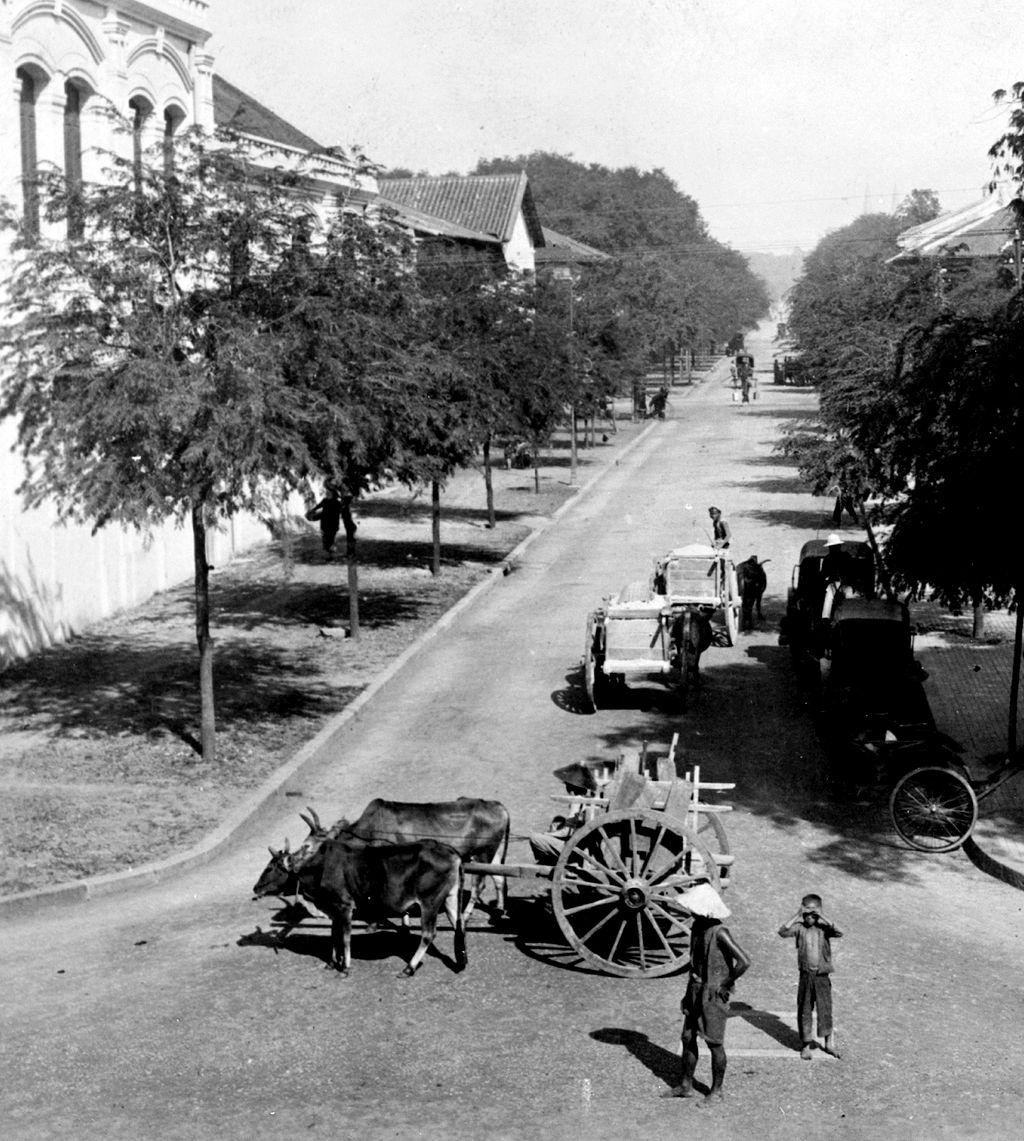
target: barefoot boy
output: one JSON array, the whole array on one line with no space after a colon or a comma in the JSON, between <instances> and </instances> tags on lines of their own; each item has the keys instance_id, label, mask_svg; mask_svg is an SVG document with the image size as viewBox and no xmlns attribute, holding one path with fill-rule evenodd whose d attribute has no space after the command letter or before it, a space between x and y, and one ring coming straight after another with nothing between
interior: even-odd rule
<instances>
[{"instance_id":1,"label":"barefoot boy","mask_svg":"<svg viewBox=\"0 0 1024 1141\"><path fill-rule=\"evenodd\" d=\"M798 995L798 1020L802 1043L801 1057L806 1060L811 1059L815 1037L813 1033L813 1016L816 1009L818 1034L824 1037L824 1050L838 1059L835 1041L832 1014L831 974L833 970L830 941L843 935L832 922L822 915L822 898L815 893L803 896L800 911L779 929L780 937L796 939L799 974Z\"/></svg>"},{"instance_id":2,"label":"barefoot boy","mask_svg":"<svg viewBox=\"0 0 1024 1141\"><path fill-rule=\"evenodd\" d=\"M711 1056L712 1085L704 1101L711 1104L723 1098L722 1088L727 1062L724 1039L730 1000L736 981L750 967L750 960L721 921L731 914L711 884L700 883L676 897L676 903L694 916L691 938L689 983L682 1005L683 1016L682 1041L682 1083L661 1096L688 1098L695 1096L693 1081L698 1059L698 1036L705 1040Z\"/></svg>"}]
</instances>

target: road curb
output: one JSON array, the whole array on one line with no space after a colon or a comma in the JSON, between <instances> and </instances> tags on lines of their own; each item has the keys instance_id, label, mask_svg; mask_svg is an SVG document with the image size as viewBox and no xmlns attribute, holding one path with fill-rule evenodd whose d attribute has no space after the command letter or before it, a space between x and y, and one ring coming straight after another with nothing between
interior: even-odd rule
<instances>
[{"instance_id":1,"label":"road curb","mask_svg":"<svg viewBox=\"0 0 1024 1141\"><path fill-rule=\"evenodd\" d=\"M632 452L658 425L654 420L629 441L618 455L600 468L548 517L539 520L531 530L487 576L476 584L433 624L419 636L287 762L276 770L211 832L186 852L135 868L0 898L0 918L16 918L74 905L138 887L158 884L173 876L206 865L227 848L241 830L312 759L327 740L360 714L366 706L422 649L457 620L482 595L504 579L508 568L514 565L535 541L574 507L620 461Z\"/></svg>"},{"instance_id":2,"label":"road curb","mask_svg":"<svg viewBox=\"0 0 1024 1141\"><path fill-rule=\"evenodd\" d=\"M987 874L1017 889L1024 891L1024 874L1017 870L1000 862L980 848L971 836L963 843L963 850L974 865Z\"/></svg>"}]
</instances>

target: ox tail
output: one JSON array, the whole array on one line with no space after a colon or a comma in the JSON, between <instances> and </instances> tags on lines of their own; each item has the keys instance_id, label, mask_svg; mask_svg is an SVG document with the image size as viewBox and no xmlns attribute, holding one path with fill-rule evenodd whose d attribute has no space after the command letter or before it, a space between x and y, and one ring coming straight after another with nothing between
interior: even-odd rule
<instances>
[{"instance_id":1,"label":"ox tail","mask_svg":"<svg viewBox=\"0 0 1024 1141\"><path fill-rule=\"evenodd\" d=\"M464 878L463 863L460 857L457 866L457 875L455 891L454 922L454 957L456 965L460 970L465 968L468 963L468 955L466 937L466 925L460 904L464 887Z\"/></svg>"}]
</instances>

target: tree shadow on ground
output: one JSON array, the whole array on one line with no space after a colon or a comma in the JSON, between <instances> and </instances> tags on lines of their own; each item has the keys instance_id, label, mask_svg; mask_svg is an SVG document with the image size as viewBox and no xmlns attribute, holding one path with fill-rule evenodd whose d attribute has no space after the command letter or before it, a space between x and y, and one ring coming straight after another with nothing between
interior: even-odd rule
<instances>
[{"instance_id":1,"label":"tree shadow on ground","mask_svg":"<svg viewBox=\"0 0 1024 1141\"><path fill-rule=\"evenodd\" d=\"M168 731L196 747L187 726L195 726L198 712L197 674L198 654L188 642L144 645L124 638L83 638L54 652L43 653L3 674L4 713L13 725L26 720L39 730L96 739L132 733L146 736ZM218 645L214 663L218 723L221 728L256 729L280 720L318 719L345 706L363 687L329 685L311 673L305 652L287 652L265 644L235 642Z\"/></svg>"},{"instance_id":2,"label":"tree shadow on ground","mask_svg":"<svg viewBox=\"0 0 1024 1141\"><path fill-rule=\"evenodd\" d=\"M832 509L823 507L821 511L781 509L761 510L753 510L746 513L750 518L774 527L783 527L804 531L830 531L837 528L832 519ZM794 546L794 563L799 552L799 546ZM800 544L806 540L806 534Z\"/></svg>"},{"instance_id":3,"label":"tree shadow on ground","mask_svg":"<svg viewBox=\"0 0 1024 1141\"><path fill-rule=\"evenodd\" d=\"M392 519L404 522L412 520L428 522L432 514L432 507L429 499L415 498L373 499L358 502L354 506L354 512L362 519ZM486 508L473 508L462 506L447 506L442 499L442 529L445 521L473 522L487 522L488 517ZM495 508L495 517L497 522L514 522L527 512ZM360 535L360 545L371 540L363 540Z\"/></svg>"},{"instance_id":4,"label":"tree shadow on ground","mask_svg":"<svg viewBox=\"0 0 1024 1141\"><path fill-rule=\"evenodd\" d=\"M795 475L790 477L778 478L768 478L756 481L736 481L726 486L738 487L749 490L775 494L805 494L807 489L806 484L799 476Z\"/></svg>"},{"instance_id":5,"label":"tree shadow on ground","mask_svg":"<svg viewBox=\"0 0 1024 1141\"><path fill-rule=\"evenodd\" d=\"M782 409L751 406L744 412L744 416L768 418L779 420L806 420L811 421L815 419L814 415L803 409Z\"/></svg>"},{"instance_id":6,"label":"tree shadow on ground","mask_svg":"<svg viewBox=\"0 0 1024 1141\"><path fill-rule=\"evenodd\" d=\"M405 568L416 567L429 568L433 559L433 543L426 539L383 539L358 536L357 559L361 570ZM490 543L446 542L442 526L441 559L442 570L468 563L491 565L500 562L507 552L508 542L502 538ZM294 545L291 553L292 561L302 565L313 565L326 562L319 542L306 541ZM343 539L339 539L331 563L339 568L339 578L345 575L345 547Z\"/></svg>"},{"instance_id":7,"label":"tree shadow on ground","mask_svg":"<svg viewBox=\"0 0 1024 1141\"><path fill-rule=\"evenodd\" d=\"M848 777L818 739L812 717L804 705L790 665L788 649L759 642L747 644L742 660L716 660L713 649L702 658L703 690L684 718L643 718L601 732L598 747L585 760L606 762L624 751L634 751L646 740L654 750L666 752L674 732L679 732L677 770L700 764L702 780L736 783L722 799L794 836L810 861L873 882L916 882L922 862L937 858L911 849L899 840L890 821L885 788L862 800L851 799ZM763 730L767 724L777 728L770 738ZM815 836L815 846L807 846L809 836Z\"/></svg>"}]
</instances>

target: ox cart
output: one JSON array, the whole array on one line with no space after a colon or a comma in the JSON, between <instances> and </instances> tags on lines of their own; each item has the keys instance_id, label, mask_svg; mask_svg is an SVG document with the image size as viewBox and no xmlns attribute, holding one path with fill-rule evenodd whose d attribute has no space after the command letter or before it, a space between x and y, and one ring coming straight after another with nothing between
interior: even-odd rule
<instances>
[{"instance_id":1,"label":"ox cart","mask_svg":"<svg viewBox=\"0 0 1024 1141\"><path fill-rule=\"evenodd\" d=\"M689 686L696 681L700 654L713 640L712 618L721 614L726 645L733 645L738 635L740 600L735 568L729 552L699 544L678 548L655 560L649 583L633 582L616 595L607 598L587 619L583 665L587 695L595 711L602 704L610 687L652 677L677 690L684 700Z\"/></svg>"},{"instance_id":2,"label":"ox cart","mask_svg":"<svg viewBox=\"0 0 1024 1141\"><path fill-rule=\"evenodd\" d=\"M683 969L688 963L691 916L675 902L679 893L703 879L722 890L730 882L733 860L720 816L732 806L707 802L703 795L735 788L734 784L702 782L698 766L680 776L675 772L676 737L666 755L647 749L621 755L615 762L586 765L593 776L593 793L583 795L575 785L566 783L566 793L554 797L579 824L564 842L555 864L464 863L464 870L470 874L550 879L552 910L565 940L584 961L606 973L624 977L660 977Z\"/></svg>"}]
</instances>

